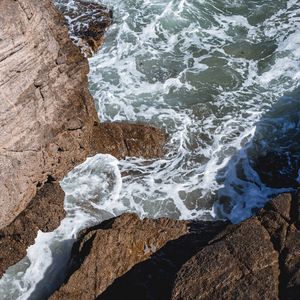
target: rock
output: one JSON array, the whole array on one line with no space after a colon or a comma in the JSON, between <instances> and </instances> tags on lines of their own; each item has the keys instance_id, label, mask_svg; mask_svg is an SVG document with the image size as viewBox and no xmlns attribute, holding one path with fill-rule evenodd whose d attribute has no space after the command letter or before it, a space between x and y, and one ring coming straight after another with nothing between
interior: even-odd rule
<instances>
[{"instance_id":1,"label":"rock","mask_svg":"<svg viewBox=\"0 0 300 300\"><path fill-rule=\"evenodd\" d=\"M172 296L172 299L276 299L278 292L278 281L279 271L278 254L274 249L268 233L258 220L253 218L234 228L229 234L224 233L220 241L218 236L215 243L214 241L201 250L182 267L177 276Z\"/></svg>"},{"instance_id":2,"label":"rock","mask_svg":"<svg viewBox=\"0 0 300 300\"><path fill-rule=\"evenodd\" d=\"M137 264L125 274L117 279L101 294L96 298L97 300L108 299L170 299L176 275L182 265L194 255L228 225L228 222L219 221L215 222L195 222L188 224L189 230L187 234L181 235L177 240L169 240L161 249L156 252L147 260Z\"/></svg>"},{"instance_id":3,"label":"rock","mask_svg":"<svg viewBox=\"0 0 300 300\"><path fill-rule=\"evenodd\" d=\"M71 37L87 56L91 56L100 48L104 41L104 34L107 29L112 23L112 11L108 9L104 6L97 3L85 2L79 0L75 2L72 6L67 6L62 3L57 5L66 18L71 32Z\"/></svg>"},{"instance_id":4,"label":"rock","mask_svg":"<svg viewBox=\"0 0 300 300\"><path fill-rule=\"evenodd\" d=\"M16 1L4 0L0 2L1 17L0 24L3 29L0 33L0 123L1 130L0 143L0 203L1 207L0 222L0 278L8 266L12 265L25 256L26 250L34 241L38 230L53 231L64 216L63 206L64 194L57 182L65 176L72 168L85 160L87 156L99 153L109 153L121 158L132 155L152 158L163 153L164 134L152 126L129 124L99 124L93 100L88 90L87 74L89 70L88 63L77 47L70 40L64 19L53 6L51 0L20 0ZM90 14L94 5L85 4ZM95 9L103 11L103 7L95 4Z\"/></svg>"},{"instance_id":5,"label":"rock","mask_svg":"<svg viewBox=\"0 0 300 300\"><path fill-rule=\"evenodd\" d=\"M201 250L183 266L177 275L171 299L288 299L299 299L300 295L299 267L300 263L300 233L294 225L295 220L291 208L295 203L290 194L284 194L275 198L256 216L238 225L232 226Z\"/></svg>"},{"instance_id":6,"label":"rock","mask_svg":"<svg viewBox=\"0 0 300 300\"><path fill-rule=\"evenodd\" d=\"M123 159L129 156L149 158L161 157L164 154L163 149L166 137L164 133L157 128L148 125L138 124L112 123L102 123L95 126L91 142L91 154L103 153L107 153L111 154L119 159Z\"/></svg>"},{"instance_id":7,"label":"rock","mask_svg":"<svg viewBox=\"0 0 300 300\"><path fill-rule=\"evenodd\" d=\"M41 230L45 232L51 232L59 226L61 220L65 215L64 206L63 208L64 193L60 187L58 182L52 182L50 179L42 188L38 190L37 194L34 198L29 206L7 227L0 230L0 278L7 268L15 263L26 255L26 251L28 246L34 243L37 231Z\"/></svg>"},{"instance_id":8,"label":"rock","mask_svg":"<svg viewBox=\"0 0 300 300\"><path fill-rule=\"evenodd\" d=\"M73 273L66 284L57 291L50 299L93 299L103 292L113 281L127 272L135 265L151 257L151 255L163 247L169 241L177 238L183 235L187 232L187 226L186 222L167 219L150 220L146 219L142 221L135 215L131 214L125 214L120 217L105 222L99 226L90 229L83 233L73 248L73 252L70 264L73 266Z\"/></svg>"},{"instance_id":9,"label":"rock","mask_svg":"<svg viewBox=\"0 0 300 300\"><path fill-rule=\"evenodd\" d=\"M18 214L24 210L36 193L38 187L43 185L50 175L58 181L77 164L83 161L88 156L94 121L98 121L93 101L88 90L87 74L89 70L88 62L70 39L63 18L53 6L52 1L28 0L1 0L0 5L1 16L0 21L1 30L0 35L0 126L1 130L0 143L0 203L1 207L0 222L0 229L12 222Z\"/></svg>"},{"instance_id":10,"label":"rock","mask_svg":"<svg viewBox=\"0 0 300 300\"><path fill-rule=\"evenodd\" d=\"M255 216L237 225L231 225L226 222L192 222L163 219L139 221L136 216L127 214L106 222L83 233L73 249L70 262L71 270L67 281L50 299L96 299L100 300L117 299L300 299L300 233L295 224L294 209L298 202L291 194L283 194L272 200Z\"/></svg>"},{"instance_id":11,"label":"rock","mask_svg":"<svg viewBox=\"0 0 300 300\"><path fill-rule=\"evenodd\" d=\"M55 230L59 225L61 220L65 217L64 204L64 193L58 183L49 175L47 182L39 189L37 194L31 201L27 208L18 215L12 223L0 230L0 278L7 268L17 262L25 256L27 248L33 244L38 230L49 232ZM157 157L163 154L163 147L165 140L165 135L157 128L146 125L115 123L95 123L91 141L90 154L104 153L113 155L120 159L130 156L143 156L149 158Z\"/></svg>"}]
</instances>

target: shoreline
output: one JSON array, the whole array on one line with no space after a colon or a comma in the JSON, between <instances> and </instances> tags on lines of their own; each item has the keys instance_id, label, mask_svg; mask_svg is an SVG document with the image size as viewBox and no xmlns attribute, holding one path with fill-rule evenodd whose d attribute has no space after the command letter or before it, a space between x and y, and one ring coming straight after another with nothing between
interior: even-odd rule
<instances>
[{"instance_id":1,"label":"shoreline","mask_svg":"<svg viewBox=\"0 0 300 300\"><path fill-rule=\"evenodd\" d=\"M0 278L4 273L6 269L17 262L25 256L28 247L33 244L39 230L46 232L53 231L65 215L64 206L64 193L58 182L77 165L81 163L89 156L99 153L110 153L120 159L126 156L144 156L150 158L162 155L165 136L161 131L151 126L126 123L121 124L99 123L93 100L88 90L87 74L89 69L87 60L70 39L64 18L50 0L36 5L22 0L20 5L21 15L25 6L28 15L35 16L39 14L44 14L44 21L37 29L55 32L56 43L61 46L54 53L60 56L49 59L49 64L54 66L54 70L58 69L61 76L67 75L67 81L63 80L62 84L71 86L72 92L64 96L53 97L51 90L51 82L41 80L52 75L53 69L46 69L43 73L35 71L36 75L28 89L35 88L49 90L50 96L46 93L37 101L50 102L48 106L60 106L59 102L68 102L61 108L63 115L59 111L53 111L54 115L47 116L47 110L43 118L51 118L54 125L60 124L61 128L57 128L58 136L51 134L48 140L49 124L44 128L35 128L43 138L36 142L36 146L42 154L42 161L36 171L32 170L40 180L32 180L28 189L33 189L32 193L24 199L16 198L11 198L11 205L15 202L18 209L2 226L0 230L0 250L2 254L0 258ZM32 169L35 165L33 161L35 156L29 159L25 156L23 164L27 164ZM24 31L31 31L30 26L36 25L30 17ZM19 149L14 153L26 154L27 150L18 145ZM103 29L98 32L99 36L98 40L103 41ZM23 173L21 179L26 182L29 173ZM145 137L150 138L151 142L145 147ZM78 72L80 76L79 82L75 81ZM22 99L24 92L20 97L22 101L26 103L27 99ZM10 181L12 176L5 179ZM5 7L6 1L1 4ZM57 88L64 90L63 86ZM30 93L27 97L32 97ZM50 43L54 42L50 39Z\"/></svg>"},{"instance_id":2,"label":"shoreline","mask_svg":"<svg viewBox=\"0 0 300 300\"><path fill-rule=\"evenodd\" d=\"M158 297L157 291L167 286L168 292L167 296L173 299L193 299L201 294L203 299L219 299L223 297L246 296L245 289L254 297L263 296L276 299L293 299L300 294L298 280L299 249L300 195L285 194L277 197L269 202L257 215L237 225L230 225L226 222L180 221L165 219L152 220L148 219L142 221L132 214L125 214L83 231L74 246L70 264L76 264L65 283L50 299L66 299L74 297L109 299L122 295L134 296L135 280L139 281L139 287L145 285L146 289L138 290L143 295L148 293L152 296ZM66 133L59 133L60 144L53 138L45 148L55 145L56 154L51 154L51 162L56 161L48 171L46 167L47 157L43 151L42 175L38 175L39 180L31 182L37 191L36 196L23 200L21 212L9 225L0 230L0 251L3 253L0 260L0 277L8 267L25 256L28 246L33 243L38 230L51 231L58 226L65 213L63 207L64 194L58 183L69 171L89 156L98 153L110 153L120 159L129 156L143 156L150 158L162 156L165 136L160 130L152 126L121 123L99 123L93 101L88 90L87 73L88 68L87 61L72 43L63 24L62 16L54 12L54 19L59 20L55 26L62 27L60 39L65 40L66 50L62 45L58 52L65 54L54 59L59 73L70 72L64 85L75 84L72 80L79 68L81 75L81 84L78 92L84 99L84 105L77 105L73 120L67 112L72 107L74 94L65 100L64 112L70 119L68 125L62 125ZM35 15L34 9L28 1L20 0L20 6L29 22ZM42 83L35 78L31 83L40 92L43 102L47 101L47 94L43 88L48 86L47 80ZM146 276L155 277L156 267L161 267L162 278L169 278L160 285L154 280L147 281ZM96 273L89 279L92 267L103 268L103 263L106 268L106 274ZM99 247L110 245L101 261L94 260L95 256L103 254ZM166 256L177 267L169 272L170 266L163 263ZM120 243L123 245L119 254L112 253L110 249L117 249ZM180 259L187 247L190 251L185 260ZM222 265L228 266L220 273L214 273ZM19 154L21 145L9 151ZM80 111L85 110L85 123L81 119ZM41 147L48 143L43 140L37 146ZM133 244L133 240L140 240L140 245ZM53 5L47 0L50 9L54 11ZM180 248L178 257L172 256ZM43 75L50 73L54 70L49 69ZM219 289L215 292L216 281ZM82 145L77 139L82 138ZM75 156L71 156L74 149ZM111 244L106 241L112 239ZM109 279L104 278L110 274ZM69 147L69 151L64 150Z\"/></svg>"}]
</instances>

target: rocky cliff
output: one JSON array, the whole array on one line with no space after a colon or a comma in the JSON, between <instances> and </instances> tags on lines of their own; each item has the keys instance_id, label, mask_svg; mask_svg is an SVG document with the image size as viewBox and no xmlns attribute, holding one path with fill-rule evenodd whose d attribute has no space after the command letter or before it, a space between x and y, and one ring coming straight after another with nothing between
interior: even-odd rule
<instances>
[{"instance_id":1,"label":"rocky cliff","mask_svg":"<svg viewBox=\"0 0 300 300\"><path fill-rule=\"evenodd\" d=\"M88 90L87 74L89 69L87 60L70 39L64 19L49 0L1 0L0 5L0 52L0 173L0 203L1 207L0 220L0 276L10 266L25 256L27 247L33 243L38 230L53 231L59 224L65 213L63 207L64 194L58 183L74 166L85 160L87 156L99 153L110 153L121 159L127 156L136 156L155 157L163 154L162 147L166 136L159 130L150 126L130 124L99 124L93 100ZM82 40L86 37L85 50L89 44L93 51L102 44L104 31L110 23L110 13L101 5L87 5L82 3L82 9L90 14L94 8L96 18L92 19L91 27L85 26L83 31L80 27L72 34L78 34Z\"/></svg>"},{"instance_id":2,"label":"rocky cliff","mask_svg":"<svg viewBox=\"0 0 300 300\"><path fill-rule=\"evenodd\" d=\"M0 21L0 124L1 131L0 142L0 203L1 207L0 222L0 228L10 223L27 205L35 195L38 187L42 186L48 179L60 179L74 166L85 159L89 151L89 141L91 137L94 123L98 118L89 92L87 83L88 63L79 50L70 40L63 18L56 10L50 0L19 0L15 1L7 0L1 0L0 7L1 14Z\"/></svg>"}]
</instances>

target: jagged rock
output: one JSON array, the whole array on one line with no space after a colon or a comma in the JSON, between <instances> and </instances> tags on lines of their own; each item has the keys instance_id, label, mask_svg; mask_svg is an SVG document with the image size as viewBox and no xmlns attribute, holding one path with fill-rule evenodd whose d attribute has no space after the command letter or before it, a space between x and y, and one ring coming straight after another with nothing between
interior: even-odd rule
<instances>
[{"instance_id":1,"label":"jagged rock","mask_svg":"<svg viewBox=\"0 0 300 300\"><path fill-rule=\"evenodd\" d=\"M149 258L169 241L177 238L183 235L187 232L187 223L183 221L179 221L167 219L150 220L146 219L142 221L135 215L131 214L125 214L120 217L107 221L100 225L83 232L77 243L73 247L71 264L74 272L66 284L49 299L93 299L103 292L113 281L127 272L135 265Z\"/></svg>"},{"instance_id":2,"label":"jagged rock","mask_svg":"<svg viewBox=\"0 0 300 300\"><path fill-rule=\"evenodd\" d=\"M33 244L38 230L41 230L45 232L51 232L59 226L61 220L65 215L64 206L63 208L64 193L60 187L58 182L52 182L49 180L38 192L28 207L8 226L0 230L0 278L7 268L23 258L26 254L26 250L29 245Z\"/></svg>"},{"instance_id":3,"label":"jagged rock","mask_svg":"<svg viewBox=\"0 0 300 300\"><path fill-rule=\"evenodd\" d=\"M177 276L171 299L300 299L300 283L299 279L300 261L300 233L295 226L294 212L291 208L298 202L289 194L283 194L274 199L256 216L238 225L230 226L221 236L210 242L208 246L202 249L182 267Z\"/></svg>"},{"instance_id":4,"label":"jagged rock","mask_svg":"<svg viewBox=\"0 0 300 300\"><path fill-rule=\"evenodd\" d=\"M155 220L138 221L133 215L125 215L107 222L83 233L73 249L70 265L73 267L65 284L53 295L51 299L197 299L299 299L300 249L300 232L294 224L296 220L294 210L298 201L289 194L283 194L272 200L258 215L247 220L238 225L230 225L225 222L206 222L200 221L191 223L179 221ZM170 230L166 236L160 237L168 229ZM136 251L136 244L140 245L140 251ZM147 251L147 255L143 255L143 249Z\"/></svg>"},{"instance_id":5,"label":"jagged rock","mask_svg":"<svg viewBox=\"0 0 300 300\"><path fill-rule=\"evenodd\" d=\"M162 131L157 128L148 125L138 124L112 123L102 123L95 126L91 143L91 154L102 153L107 153L111 154L119 159L122 159L128 156L151 158L160 157L164 154L163 150L163 146L165 143L166 136Z\"/></svg>"},{"instance_id":6,"label":"jagged rock","mask_svg":"<svg viewBox=\"0 0 300 300\"><path fill-rule=\"evenodd\" d=\"M1 16L0 21L1 30L0 35L0 126L1 130L0 141L0 203L1 207L0 222L0 228L12 222L15 218L28 204L35 195L38 187L45 183L49 175L58 180L76 165L84 160L88 154L93 125L97 120L97 116L93 101L88 90L87 74L89 69L88 63L79 50L70 40L64 19L57 11L50 0L19 0L15 1L7 0L1 0L0 5Z\"/></svg>"},{"instance_id":7,"label":"jagged rock","mask_svg":"<svg viewBox=\"0 0 300 300\"><path fill-rule=\"evenodd\" d=\"M104 6L98 3L84 2L79 0L75 2L72 6L68 6L64 4L57 4L60 9L66 18L71 32L71 37L87 56L90 56L100 48L104 41L104 34L107 29L112 23L112 11L108 9Z\"/></svg>"}]
</instances>

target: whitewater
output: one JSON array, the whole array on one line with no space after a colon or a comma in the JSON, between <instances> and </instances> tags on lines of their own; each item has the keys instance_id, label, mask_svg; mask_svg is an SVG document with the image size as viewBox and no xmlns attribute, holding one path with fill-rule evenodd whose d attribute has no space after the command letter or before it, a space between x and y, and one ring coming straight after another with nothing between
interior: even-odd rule
<instances>
[{"instance_id":1,"label":"whitewater","mask_svg":"<svg viewBox=\"0 0 300 300\"><path fill-rule=\"evenodd\" d=\"M92 157L69 173L60 184L66 193L65 208L67 215L58 229L50 233L39 232L34 245L29 247L27 255L22 261L9 269L0 281L0 299L40 299L47 296L62 282L67 260L76 235L82 229L125 212L133 212L142 217L155 218L165 216L178 219L195 219L210 220L227 218L236 223L248 218L269 199L278 193L293 190L300 177L300 147L297 143L300 136L300 2L295 0L263 0L259 1L243 0L159 0L144 1L118 0L104 0L100 2L112 9L114 14L114 22L106 35L106 40L101 50L88 60L91 68L89 76L90 89L101 121L126 121L147 123L163 129L167 134L166 155L160 159L127 158L120 161L110 155L100 154ZM291 183L282 181L282 185L272 185L265 177L259 165L260 158L272 155L286 163L274 172L271 167L263 171L272 177L276 172L283 178L291 178ZM54 0L57 7L67 9L76 9L76 0ZM67 19L71 32L76 20Z\"/></svg>"}]
</instances>

